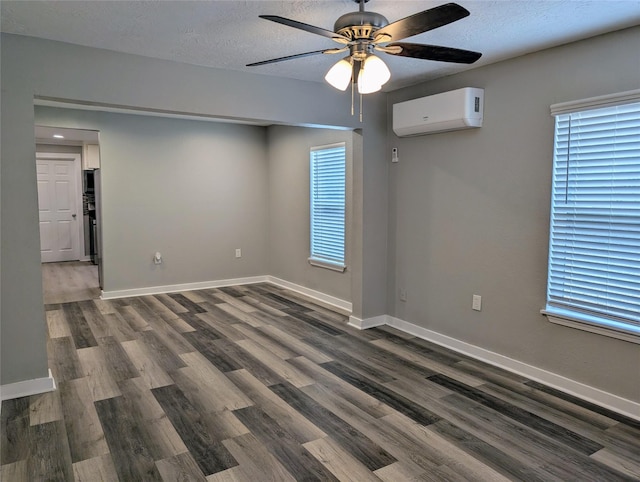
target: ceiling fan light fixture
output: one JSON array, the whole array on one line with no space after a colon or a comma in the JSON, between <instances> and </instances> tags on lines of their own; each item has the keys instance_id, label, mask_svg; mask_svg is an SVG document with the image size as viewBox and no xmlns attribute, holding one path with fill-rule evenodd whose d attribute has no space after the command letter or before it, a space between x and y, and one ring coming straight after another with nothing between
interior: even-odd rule
<instances>
[{"instance_id":1,"label":"ceiling fan light fixture","mask_svg":"<svg viewBox=\"0 0 640 482\"><path fill-rule=\"evenodd\" d=\"M352 116L355 110L353 101L357 83L357 90L360 95L380 91L383 85L390 80L391 73L383 61L373 53L374 51L396 56L435 61L463 64L472 64L481 57L482 53L448 47L401 42L404 39L453 23L470 15L470 11L455 3L448 3L402 18L391 23L382 15L375 12L365 11L365 4L370 0L351 0L359 5L358 11L344 14L336 20L333 31L276 15L259 15L264 19L330 39L340 44L340 48L332 48L301 53L248 64L252 67L322 54L337 54L349 51L349 56L333 65L325 76L325 80L332 86L341 91L345 91L351 82ZM360 101L361 108L360 117L362 121L362 97Z\"/></svg>"},{"instance_id":2,"label":"ceiling fan light fixture","mask_svg":"<svg viewBox=\"0 0 640 482\"><path fill-rule=\"evenodd\" d=\"M352 66L348 58L346 58L339 61L329 70L325 76L325 80L332 86L338 90L345 91L350 83L352 75Z\"/></svg>"},{"instance_id":3,"label":"ceiling fan light fixture","mask_svg":"<svg viewBox=\"0 0 640 482\"><path fill-rule=\"evenodd\" d=\"M368 94L380 91L382 87L382 84L377 83L371 79L367 80L367 76L364 72L364 68L359 72L357 86L358 84L358 94Z\"/></svg>"},{"instance_id":4,"label":"ceiling fan light fixture","mask_svg":"<svg viewBox=\"0 0 640 482\"><path fill-rule=\"evenodd\" d=\"M368 75L374 76L376 80L380 85L384 85L391 78L391 73L387 66L380 57L375 55L371 54L366 59L362 68L366 69Z\"/></svg>"},{"instance_id":5,"label":"ceiling fan light fixture","mask_svg":"<svg viewBox=\"0 0 640 482\"><path fill-rule=\"evenodd\" d=\"M358 92L361 94L373 93L379 91L384 84L389 80L391 75L389 70L385 63L378 57L374 55L369 55L365 60L358 75Z\"/></svg>"}]
</instances>

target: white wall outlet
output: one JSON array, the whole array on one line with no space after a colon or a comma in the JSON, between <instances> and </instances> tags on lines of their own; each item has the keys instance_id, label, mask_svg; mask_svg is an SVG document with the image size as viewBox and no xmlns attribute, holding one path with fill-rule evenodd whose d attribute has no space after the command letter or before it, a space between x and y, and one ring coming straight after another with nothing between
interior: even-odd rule
<instances>
[{"instance_id":1,"label":"white wall outlet","mask_svg":"<svg viewBox=\"0 0 640 482\"><path fill-rule=\"evenodd\" d=\"M472 300L472 309L476 311L481 311L482 299L483 298L479 295L473 295Z\"/></svg>"},{"instance_id":2,"label":"white wall outlet","mask_svg":"<svg viewBox=\"0 0 640 482\"><path fill-rule=\"evenodd\" d=\"M157 265L162 264L162 256L160 252L156 252L153 259L154 263L155 264Z\"/></svg>"},{"instance_id":3,"label":"white wall outlet","mask_svg":"<svg viewBox=\"0 0 640 482\"><path fill-rule=\"evenodd\" d=\"M235 257L237 258L241 258L242 254L241 255L241 250L242 249L238 248L236 249L235 250Z\"/></svg>"},{"instance_id":4,"label":"white wall outlet","mask_svg":"<svg viewBox=\"0 0 640 482\"><path fill-rule=\"evenodd\" d=\"M398 150L399 149L395 147L393 148L392 149L392 157L391 161L394 163L400 162L399 161Z\"/></svg>"},{"instance_id":5,"label":"white wall outlet","mask_svg":"<svg viewBox=\"0 0 640 482\"><path fill-rule=\"evenodd\" d=\"M400 301L406 302L407 300L407 293L406 289L400 289L399 292L399 297Z\"/></svg>"}]
</instances>

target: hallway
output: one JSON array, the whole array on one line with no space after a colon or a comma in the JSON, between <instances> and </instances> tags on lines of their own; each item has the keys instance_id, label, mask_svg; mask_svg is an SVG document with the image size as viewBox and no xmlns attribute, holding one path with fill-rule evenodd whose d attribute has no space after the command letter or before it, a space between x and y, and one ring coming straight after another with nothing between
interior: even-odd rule
<instances>
[{"instance_id":1,"label":"hallway","mask_svg":"<svg viewBox=\"0 0 640 482\"><path fill-rule=\"evenodd\" d=\"M69 261L71 262L49 263L42 263L42 269L44 304L51 304L63 303L96 299L100 298L100 292L98 276L98 267L87 261Z\"/></svg>"}]
</instances>

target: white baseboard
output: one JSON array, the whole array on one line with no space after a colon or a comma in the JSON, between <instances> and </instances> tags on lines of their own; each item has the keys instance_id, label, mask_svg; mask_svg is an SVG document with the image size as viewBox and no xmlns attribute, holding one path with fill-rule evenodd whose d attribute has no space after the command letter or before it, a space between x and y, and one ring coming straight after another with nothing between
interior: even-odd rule
<instances>
[{"instance_id":1,"label":"white baseboard","mask_svg":"<svg viewBox=\"0 0 640 482\"><path fill-rule=\"evenodd\" d=\"M388 315L381 315L379 316L363 319L358 318L354 316L350 316L348 325L356 328L362 330L384 325L388 323Z\"/></svg>"},{"instance_id":2,"label":"white baseboard","mask_svg":"<svg viewBox=\"0 0 640 482\"><path fill-rule=\"evenodd\" d=\"M300 293L313 299L321 305L325 305L347 315L351 314L352 306L350 302L331 296L315 290L268 275L259 276L191 283L140 288L124 290L102 291L101 299L105 300L149 295L215 288L260 283L268 283Z\"/></svg>"},{"instance_id":3,"label":"white baseboard","mask_svg":"<svg viewBox=\"0 0 640 482\"><path fill-rule=\"evenodd\" d=\"M387 316L387 324L404 332L426 340L479 360L525 377L615 412L619 413L635 420L640 420L640 404L562 376L485 349L430 330L397 318Z\"/></svg>"},{"instance_id":4,"label":"white baseboard","mask_svg":"<svg viewBox=\"0 0 640 482\"><path fill-rule=\"evenodd\" d=\"M6 400L54 391L56 388L56 384L51 372L49 369L49 376L41 378L28 380L2 385L0 388L0 400Z\"/></svg>"},{"instance_id":5,"label":"white baseboard","mask_svg":"<svg viewBox=\"0 0 640 482\"><path fill-rule=\"evenodd\" d=\"M328 295L324 293L271 276L266 276L268 282L277 286L291 290L312 298L320 304L325 305L342 313L348 315L352 312L352 303L342 299Z\"/></svg>"},{"instance_id":6,"label":"white baseboard","mask_svg":"<svg viewBox=\"0 0 640 482\"><path fill-rule=\"evenodd\" d=\"M166 293L206 289L257 283L268 282L268 276L255 276L253 277L239 278L222 280L199 282L171 285L157 286L124 290L102 291L101 299L105 300L112 299L151 295Z\"/></svg>"},{"instance_id":7,"label":"white baseboard","mask_svg":"<svg viewBox=\"0 0 640 482\"><path fill-rule=\"evenodd\" d=\"M508 357L433 331L400 319L386 315L362 319L350 315L349 325L361 330L384 325L388 325L405 332L484 362L523 376L584 400L614 411L636 420L640 420L640 403L632 401ZM265 282L300 293L313 299L320 304L324 304L349 316L352 310L352 303L269 275L261 276L163 286L126 290L102 292L101 299L109 299L212 288ZM5 399L5 390L29 394L24 390L16 390L8 386L2 386L2 399ZM55 389L55 383L51 377L48 388L36 389L36 393ZM25 381L12 385L31 384L35 381Z\"/></svg>"}]
</instances>

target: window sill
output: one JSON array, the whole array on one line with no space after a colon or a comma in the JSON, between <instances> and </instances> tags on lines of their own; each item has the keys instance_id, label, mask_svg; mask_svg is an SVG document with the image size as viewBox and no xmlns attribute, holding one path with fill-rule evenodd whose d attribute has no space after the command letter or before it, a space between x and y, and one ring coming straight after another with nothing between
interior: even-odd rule
<instances>
[{"instance_id":1,"label":"window sill","mask_svg":"<svg viewBox=\"0 0 640 482\"><path fill-rule=\"evenodd\" d=\"M314 258L308 258L309 263L313 266L327 269L340 272L344 272L347 268L345 264L331 262L329 261L321 260Z\"/></svg>"},{"instance_id":2,"label":"window sill","mask_svg":"<svg viewBox=\"0 0 640 482\"><path fill-rule=\"evenodd\" d=\"M541 309L541 314L545 315L551 323L557 324L598 334L634 343L640 344L640 327L636 327L631 325L604 319L580 313L554 308Z\"/></svg>"}]
</instances>

